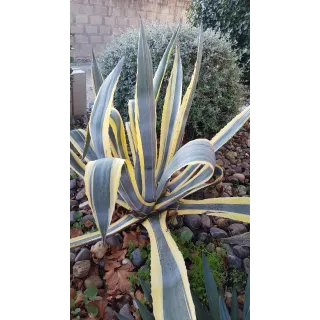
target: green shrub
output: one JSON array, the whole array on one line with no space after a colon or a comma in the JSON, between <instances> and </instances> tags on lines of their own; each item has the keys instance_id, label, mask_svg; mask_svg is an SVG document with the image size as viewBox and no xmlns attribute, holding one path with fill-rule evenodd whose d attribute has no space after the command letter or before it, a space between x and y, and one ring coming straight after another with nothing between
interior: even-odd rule
<instances>
[{"instance_id":1,"label":"green shrub","mask_svg":"<svg viewBox=\"0 0 320 320\"><path fill-rule=\"evenodd\" d=\"M227 37L221 37L220 33L208 29L204 34L204 49L198 84L188 120L186 134L187 138L210 137L217 132L230 120L236 115L241 105L242 89L240 82L241 73L237 64L237 57L231 47L231 43ZM101 59L101 70L104 76L108 75L122 56L126 56L115 95L114 104L126 121L128 120L127 107L128 100L134 98L137 63L137 49L139 30L129 28L128 32L116 38L110 43ZM178 38L181 51L181 56L183 68L183 91L184 93L190 81L197 55L197 46L198 28L183 25ZM153 23L146 28L146 33L151 53L154 71L158 65L172 35L176 29L175 25L170 26L157 23ZM162 90L157 106L158 128L164 99L165 91ZM163 83L166 87L172 63L173 56Z\"/></svg>"},{"instance_id":2,"label":"green shrub","mask_svg":"<svg viewBox=\"0 0 320 320\"><path fill-rule=\"evenodd\" d=\"M243 80L248 83L250 82L250 0L235 0L231 1L219 0L192 0L187 14L188 20L193 26L197 26L202 19L203 25L205 30L209 28L216 29L220 29L223 34L227 33L230 34L231 39L237 43L233 46L237 49L240 56L240 66L244 69Z\"/></svg>"}]
</instances>

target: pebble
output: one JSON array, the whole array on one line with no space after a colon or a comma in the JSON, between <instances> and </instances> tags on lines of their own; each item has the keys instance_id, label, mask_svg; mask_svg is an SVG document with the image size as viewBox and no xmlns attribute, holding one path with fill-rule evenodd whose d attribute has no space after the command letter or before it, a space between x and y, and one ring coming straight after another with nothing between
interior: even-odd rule
<instances>
[{"instance_id":1,"label":"pebble","mask_svg":"<svg viewBox=\"0 0 320 320\"><path fill-rule=\"evenodd\" d=\"M198 242L199 241L204 243L208 243L209 241L209 239L207 238L209 238L207 233L203 232L200 232L197 236L196 238Z\"/></svg>"},{"instance_id":2,"label":"pebble","mask_svg":"<svg viewBox=\"0 0 320 320\"><path fill-rule=\"evenodd\" d=\"M250 262L249 258L245 258L243 261L245 271L248 275L250 272Z\"/></svg>"},{"instance_id":3,"label":"pebble","mask_svg":"<svg viewBox=\"0 0 320 320\"><path fill-rule=\"evenodd\" d=\"M246 187L242 185L238 185L235 189L234 187L233 194L235 196L245 196L247 192L247 188Z\"/></svg>"},{"instance_id":4,"label":"pebble","mask_svg":"<svg viewBox=\"0 0 320 320\"><path fill-rule=\"evenodd\" d=\"M76 200L70 200L70 207L77 206L78 205L78 201Z\"/></svg>"},{"instance_id":5,"label":"pebble","mask_svg":"<svg viewBox=\"0 0 320 320\"><path fill-rule=\"evenodd\" d=\"M184 219L184 224L192 230L197 230L201 228L201 220L200 216L195 214L196 215L191 214L193 215L185 215L183 219Z\"/></svg>"},{"instance_id":6,"label":"pebble","mask_svg":"<svg viewBox=\"0 0 320 320\"><path fill-rule=\"evenodd\" d=\"M228 229L229 229L230 232L232 236L239 235L243 233L247 232L247 230L243 224L237 223L233 223L235 224L231 224Z\"/></svg>"},{"instance_id":7,"label":"pebble","mask_svg":"<svg viewBox=\"0 0 320 320\"><path fill-rule=\"evenodd\" d=\"M201 214L201 219L202 227L205 232L209 232L210 229L212 225L211 220L209 216L203 214L202 216Z\"/></svg>"},{"instance_id":8,"label":"pebble","mask_svg":"<svg viewBox=\"0 0 320 320\"><path fill-rule=\"evenodd\" d=\"M91 276L87 278L84 282L85 287L88 288L90 286L95 286L99 289L103 287L103 280L97 275L91 275Z\"/></svg>"},{"instance_id":9,"label":"pebble","mask_svg":"<svg viewBox=\"0 0 320 320\"><path fill-rule=\"evenodd\" d=\"M142 259L141 253L141 249L139 248L137 248L131 253L130 258L131 260L133 265L137 267L141 267L144 263L145 259L143 257Z\"/></svg>"},{"instance_id":10,"label":"pebble","mask_svg":"<svg viewBox=\"0 0 320 320\"><path fill-rule=\"evenodd\" d=\"M76 211L71 211L70 214L70 223L73 223L75 220L73 216L73 213Z\"/></svg>"},{"instance_id":11,"label":"pebble","mask_svg":"<svg viewBox=\"0 0 320 320\"><path fill-rule=\"evenodd\" d=\"M90 260L83 260L75 263L73 267L73 273L74 277L81 278L83 278L87 276L89 272L90 268L91 265Z\"/></svg>"},{"instance_id":12,"label":"pebble","mask_svg":"<svg viewBox=\"0 0 320 320\"><path fill-rule=\"evenodd\" d=\"M106 238L106 243L112 247L117 247L121 246L121 242L119 238L120 237L115 236L117 235L113 235Z\"/></svg>"},{"instance_id":13,"label":"pebble","mask_svg":"<svg viewBox=\"0 0 320 320\"><path fill-rule=\"evenodd\" d=\"M86 260L90 260L90 253L89 249L85 248L82 248L78 254L75 259L75 262Z\"/></svg>"},{"instance_id":14,"label":"pebble","mask_svg":"<svg viewBox=\"0 0 320 320\"><path fill-rule=\"evenodd\" d=\"M215 222L219 228L224 229L228 229L229 226L228 219L223 218L219 218L218 220L217 218Z\"/></svg>"},{"instance_id":15,"label":"pebble","mask_svg":"<svg viewBox=\"0 0 320 320\"><path fill-rule=\"evenodd\" d=\"M231 253L227 254L227 258L228 264L229 264L237 268L237 269L241 269L242 267L242 260L233 254L229 254Z\"/></svg>"},{"instance_id":16,"label":"pebble","mask_svg":"<svg viewBox=\"0 0 320 320\"><path fill-rule=\"evenodd\" d=\"M94 219L93 215L88 215L90 214L86 215L83 217L82 218L83 223L84 222L90 220L90 221L94 221Z\"/></svg>"},{"instance_id":17,"label":"pebble","mask_svg":"<svg viewBox=\"0 0 320 320\"><path fill-rule=\"evenodd\" d=\"M75 260L76 256L75 253L71 252L70 253L70 263L72 266L75 262Z\"/></svg>"},{"instance_id":18,"label":"pebble","mask_svg":"<svg viewBox=\"0 0 320 320\"><path fill-rule=\"evenodd\" d=\"M216 162L216 164L223 167L224 165L224 161L221 159L217 159Z\"/></svg>"},{"instance_id":19,"label":"pebble","mask_svg":"<svg viewBox=\"0 0 320 320\"><path fill-rule=\"evenodd\" d=\"M243 168L246 169L250 169L250 164L246 163L247 162L243 162L239 165Z\"/></svg>"},{"instance_id":20,"label":"pebble","mask_svg":"<svg viewBox=\"0 0 320 320\"><path fill-rule=\"evenodd\" d=\"M211 242L207 244L206 249L210 252L215 252L215 245Z\"/></svg>"},{"instance_id":21,"label":"pebble","mask_svg":"<svg viewBox=\"0 0 320 320\"><path fill-rule=\"evenodd\" d=\"M191 229L185 226L181 227L181 228L177 230L178 233L181 237L182 232L187 232L192 234L192 238L193 236L193 232L190 230Z\"/></svg>"},{"instance_id":22,"label":"pebble","mask_svg":"<svg viewBox=\"0 0 320 320\"><path fill-rule=\"evenodd\" d=\"M211 229L210 227L210 232L211 236L215 239L226 238L228 237L227 233L223 230L219 228L213 227Z\"/></svg>"},{"instance_id":23,"label":"pebble","mask_svg":"<svg viewBox=\"0 0 320 320\"><path fill-rule=\"evenodd\" d=\"M236 173L242 173L242 168L238 166L237 165L234 169Z\"/></svg>"},{"instance_id":24,"label":"pebble","mask_svg":"<svg viewBox=\"0 0 320 320\"><path fill-rule=\"evenodd\" d=\"M130 311L130 306L128 302L127 304L126 304L120 309L119 313L123 316L127 318L129 320L134 320L134 319Z\"/></svg>"},{"instance_id":25,"label":"pebble","mask_svg":"<svg viewBox=\"0 0 320 320\"><path fill-rule=\"evenodd\" d=\"M247 232L240 235L234 236L227 238L222 239L221 242L233 245L238 245L250 247L250 234L251 233Z\"/></svg>"},{"instance_id":26,"label":"pebble","mask_svg":"<svg viewBox=\"0 0 320 320\"><path fill-rule=\"evenodd\" d=\"M75 189L77 185L77 183L75 179L71 180L70 181L70 190L73 189Z\"/></svg>"},{"instance_id":27,"label":"pebble","mask_svg":"<svg viewBox=\"0 0 320 320\"><path fill-rule=\"evenodd\" d=\"M237 179L242 183L244 183L245 179L245 176L243 174L239 173L236 173L232 176Z\"/></svg>"},{"instance_id":28,"label":"pebble","mask_svg":"<svg viewBox=\"0 0 320 320\"><path fill-rule=\"evenodd\" d=\"M80 200L85 197L85 188L83 188L77 193L76 198L76 200Z\"/></svg>"},{"instance_id":29,"label":"pebble","mask_svg":"<svg viewBox=\"0 0 320 320\"><path fill-rule=\"evenodd\" d=\"M226 250L227 254L232 254L233 256L233 250L231 246L227 244L223 243L221 243L221 246Z\"/></svg>"},{"instance_id":30,"label":"pebble","mask_svg":"<svg viewBox=\"0 0 320 320\"><path fill-rule=\"evenodd\" d=\"M236 245L235 247L234 245L233 251L235 255L242 259L246 258L250 255L250 251L249 247L247 247Z\"/></svg>"}]
</instances>

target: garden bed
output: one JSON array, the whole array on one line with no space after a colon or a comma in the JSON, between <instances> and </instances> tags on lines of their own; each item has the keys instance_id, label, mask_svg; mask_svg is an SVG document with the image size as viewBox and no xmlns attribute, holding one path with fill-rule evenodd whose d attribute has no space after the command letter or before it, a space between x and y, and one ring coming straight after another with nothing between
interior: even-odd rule
<instances>
[{"instance_id":1,"label":"garden bed","mask_svg":"<svg viewBox=\"0 0 320 320\"><path fill-rule=\"evenodd\" d=\"M150 283L150 249L148 233L142 226L138 227L133 226L128 229L107 238L108 247L106 250L98 244L75 249L71 249L70 257L71 275L70 291L72 302L72 318L84 318L88 317L87 309L93 308L98 311L97 319L116 319L114 311L119 312L129 319L140 319L138 307L133 298L140 300L146 303L142 289L139 284L139 278ZM249 235L250 224L235 221L223 218L217 218L204 215L188 215L169 218L168 225L175 240L185 260L191 287L202 301L206 302L202 271L201 252L205 253L217 283L224 291L227 306L230 307L232 286L236 284L237 290L240 316L243 303L243 295L249 269L250 243ZM199 199L215 197L240 197L250 195L250 121L226 144L216 152L217 164L224 168L224 178L218 185L204 189L192 195L192 199ZM71 237L85 233L97 231L90 207L85 204L87 200L82 179L74 177L70 180L70 212ZM118 207L113 216L113 222L122 217L128 211ZM92 285L97 288L97 292L90 292Z\"/></svg>"}]
</instances>

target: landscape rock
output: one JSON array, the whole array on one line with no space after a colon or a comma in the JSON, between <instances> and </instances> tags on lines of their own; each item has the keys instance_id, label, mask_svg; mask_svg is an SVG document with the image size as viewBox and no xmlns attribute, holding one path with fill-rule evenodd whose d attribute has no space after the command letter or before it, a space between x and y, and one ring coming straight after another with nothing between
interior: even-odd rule
<instances>
[{"instance_id":1,"label":"landscape rock","mask_svg":"<svg viewBox=\"0 0 320 320\"><path fill-rule=\"evenodd\" d=\"M235 224L231 224L228 229L229 229L230 232L232 236L239 235L243 233L246 233L247 231L247 230L243 224L239 223L233 223Z\"/></svg>"},{"instance_id":2,"label":"landscape rock","mask_svg":"<svg viewBox=\"0 0 320 320\"><path fill-rule=\"evenodd\" d=\"M215 221L216 225L217 223L218 228L226 230L228 229L229 225L228 219L222 218L217 218Z\"/></svg>"},{"instance_id":3,"label":"landscape rock","mask_svg":"<svg viewBox=\"0 0 320 320\"><path fill-rule=\"evenodd\" d=\"M195 215L191 214L193 215L185 215L183 219L184 220L184 224L192 230L197 230L201 228L201 219L199 215L193 214Z\"/></svg>"},{"instance_id":4,"label":"landscape rock","mask_svg":"<svg viewBox=\"0 0 320 320\"><path fill-rule=\"evenodd\" d=\"M73 189L75 189L77 185L77 183L75 179L71 180L70 181L70 190Z\"/></svg>"},{"instance_id":5,"label":"landscape rock","mask_svg":"<svg viewBox=\"0 0 320 320\"><path fill-rule=\"evenodd\" d=\"M233 251L235 255L242 259L246 258L250 255L250 251L249 247L246 247L237 245L233 247Z\"/></svg>"},{"instance_id":6,"label":"landscape rock","mask_svg":"<svg viewBox=\"0 0 320 320\"><path fill-rule=\"evenodd\" d=\"M106 238L106 243L111 246L113 247L117 247L121 246L121 243L120 238L115 235L112 235Z\"/></svg>"},{"instance_id":7,"label":"landscape rock","mask_svg":"<svg viewBox=\"0 0 320 320\"><path fill-rule=\"evenodd\" d=\"M80 200L85 197L85 188L83 188L77 193L76 198L76 200Z\"/></svg>"},{"instance_id":8,"label":"landscape rock","mask_svg":"<svg viewBox=\"0 0 320 320\"><path fill-rule=\"evenodd\" d=\"M228 237L227 233L223 230L219 228L213 227L211 229L210 227L210 232L211 236L215 239L226 238Z\"/></svg>"},{"instance_id":9,"label":"landscape rock","mask_svg":"<svg viewBox=\"0 0 320 320\"><path fill-rule=\"evenodd\" d=\"M103 280L97 275L92 275L86 279L84 283L85 287L88 288L90 286L95 286L99 289L103 287Z\"/></svg>"},{"instance_id":10,"label":"landscape rock","mask_svg":"<svg viewBox=\"0 0 320 320\"><path fill-rule=\"evenodd\" d=\"M75 262L75 260L76 256L75 253L71 252L70 253L70 263L72 266Z\"/></svg>"},{"instance_id":11,"label":"landscape rock","mask_svg":"<svg viewBox=\"0 0 320 320\"><path fill-rule=\"evenodd\" d=\"M234 236L227 238L222 239L221 242L226 243L232 245L239 245L243 246L250 247L250 232L247 232L240 235Z\"/></svg>"},{"instance_id":12,"label":"landscape rock","mask_svg":"<svg viewBox=\"0 0 320 320\"><path fill-rule=\"evenodd\" d=\"M217 159L216 162L216 164L222 167L224 166L224 161L221 159Z\"/></svg>"},{"instance_id":13,"label":"landscape rock","mask_svg":"<svg viewBox=\"0 0 320 320\"><path fill-rule=\"evenodd\" d=\"M74 277L81 278L83 278L87 276L89 272L90 268L91 265L90 260L83 260L75 263L73 267L73 273Z\"/></svg>"},{"instance_id":14,"label":"landscape rock","mask_svg":"<svg viewBox=\"0 0 320 320\"><path fill-rule=\"evenodd\" d=\"M236 173L232 176L237 179L242 183L244 183L245 179L245 176L243 174L239 173Z\"/></svg>"},{"instance_id":15,"label":"landscape rock","mask_svg":"<svg viewBox=\"0 0 320 320\"><path fill-rule=\"evenodd\" d=\"M130 258L133 265L137 267L141 267L144 263L145 259L143 258L142 258L141 254L141 250L140 248L136 248L131 254Z\"/></svg>"},{"instance_id":16,"label":"landscape rock","mask_svg":"<svg viewBox=\"0 0 320 320\"><path fill-rule=\"evenodd\" d=\"M228 264L229 264L237 268L237 269L241 269L242 267L242 260L233 254L227 254L227 258Z\"/></svg>"},{"instance_id":17,"label":"landscape rock","mask_svg":"<svg viewBox=\"0 0 320 320\"><path fill-rule=\"evenodd\" d=\"M209 239L207 238L209 238L208 234L204 232L199 232L201 233L197 234L197 238L196 236L197 241L203 242L204 243L208 243Z\"/></svg>"},{"instance_id":18,"label":"landscape rock","mask_svg":"<svg viewBox=\"0 0 320 320\"><path fill-rule=\"evenodd\" d=\"M86 260L90 260L90 253L89 249L85 248L82 248L78 254L75 259L75 262Z\"/></svg>"},{"instance_id":19,"label":"landscape rock","mask_svg":"<svg viewBox=\"0 0 320 320\"><path fill-rule=\"evenodd\" d=\"M233 195L236 196L241 196L239 197L245 196L247 192L247 188L246 187L242 185L240 185L236 186L233 190Z\"/></svg>"},{"instance_id":20,"label":"landscape rock","mask_svg":"<svg viewBox=\"0 0 320 320\"><path fill-rule=\"evenodd\" d=\"M88 214L88 215L83 216L82 219L83 222L90 220L90 221L94 221L94 219L93 215Z\"/></svg>"},{"instance_id":21,"label":"landscape rock","mask_svg":"<svg viewBox=\"0 0 320 320\"><path fill-rule=\"evenodd\" d=\"M243 261L245 271L248 275L250 272L250 262L249 258L245 258Z\"/></svg>"},{"instance_id":22,"label":"landscape rock","mask_svg":"<svg viewBox=\"0 0 320 320\"><path fill-rule=\"evenodd\" d=\"M127 318L129 320L134 320L134 319L130 311L130 306L128 302L127 304L126 304L120 309L119 313L123 316Z\"/></svg>"},{"instance_id":23,"label":"landscape rock","mask_svg":"<svg viewBox=\"0 0 320 320\"><path fill-rule=\"evenodd\" d=\"M182 227L183 225L183 216L176 216L174 217L169 219L168 223L170 226L171 227L177 229Z\"/></svg>"},{"instance_id":24,"label":"landscape rock","mask_svg":"<svg viewBox=\"0 0 320 320\"><path fill-rule=\"evenodd\" d=\"M215 252L215 245L211 242L209 242L206 247L206 249L210 252Z\"/></svg>"},{"instance_id":25,"label":"landscape rock","mask_svg":"<svg viewBox=\"0 0 320 320\"><path fill-rule=\"evenodd\" d=\"M212 225L210 217L206 215L201 215L201 219L202 227L205 232L209 232L210 229Z\"/></svg>"},{"instance_id":26,"label":"landscape rock","mask_svg":"<svg viewBox=\"0 0 320 320\"><path fill-rule=\"evenodd\" d=\"M184 226L179 229L177 231L180 237L182 233L183 232L187 232L192 234L192 238L193 237L193 233L192 230L189 230L191 229L185 226Z\"/></svg>"},{"instance_id":27,"label":"landscape rock","mask_svg":"<svg viewBox=\"0 0 320 320\"><path fill-rule=\"evenodd\" d=\"M231 246L227 244L223 243L221 243L221 246L226 250L227 254L232 254L233 256L233 250Z\"/></svg>"},{"instance_id":28,"label":"landscape rock","mask_svg":"<svg viewBox=\"0 0 320 320\"><path fill-rule=\"evenodd\" d=\"M76 222L75 221L75 220L73 216L74 211L71 211L70 214L70 223Z\"/></svg>"},{"instance_id":29,"label":"landscape rock","mask_svg":"<svg viewBox=\"0 0 320 320\"><path fill-rule=\"evenodd\" d=\"M78 205L78 201L76 200L70 200L70 207L77 206Z\"/></svg>"}]
</instances>

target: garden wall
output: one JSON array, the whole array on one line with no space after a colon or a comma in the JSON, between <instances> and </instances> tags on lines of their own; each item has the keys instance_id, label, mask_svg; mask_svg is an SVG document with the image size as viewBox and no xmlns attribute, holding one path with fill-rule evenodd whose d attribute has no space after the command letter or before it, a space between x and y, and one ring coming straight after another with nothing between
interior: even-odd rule
<instances>
[{"instance_id":1,"label":"garden wall","mask_svg":"<svg viewBox=\"0 0 320 320\"><path fill-rule=\"evenodd\" d=\"M71 41L74 48L72 55L77 58L83 57L89 57L91 54L91 47L98 54L104 51L106 44L111 41L113 36L121 35L128 27L137 27L139 24L139 16L145 21L159 21L168 23L177 22L181 19L186 20L185 12L187 7L189 6L190 0L71 0L71 31L74 35Z\"/></svg>"}]
</instances>

